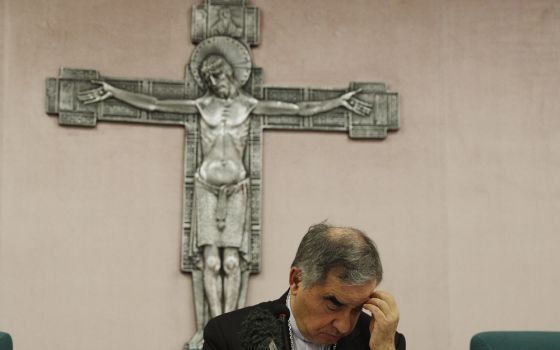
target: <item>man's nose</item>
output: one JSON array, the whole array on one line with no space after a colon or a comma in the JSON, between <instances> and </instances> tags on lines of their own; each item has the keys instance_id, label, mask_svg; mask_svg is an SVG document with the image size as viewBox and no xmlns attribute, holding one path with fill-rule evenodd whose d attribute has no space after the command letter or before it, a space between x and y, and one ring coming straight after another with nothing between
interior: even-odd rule
<instances>
[{"instance_id":1,"label":"man's nose","mask_svg":"<svg viewBox=\"0 0 560 350\"><path fill-rule=\"evenodd\" d=\"M210 81L212 85L216 85L216 78L214 76L210 76Z\"/></svg>"},{"instance_id":2,"label":"man's nose","mask_svg":"<svg viewBox=\"0 0 560 350\"><path fill-rule=\"evenodd\" d=\"M349 334L352 330L354 323L354 318L348 313L344 313L342 314L341 314L333 321L333 325L340 334L344 335Z\"/></svg>"}]
</instances>

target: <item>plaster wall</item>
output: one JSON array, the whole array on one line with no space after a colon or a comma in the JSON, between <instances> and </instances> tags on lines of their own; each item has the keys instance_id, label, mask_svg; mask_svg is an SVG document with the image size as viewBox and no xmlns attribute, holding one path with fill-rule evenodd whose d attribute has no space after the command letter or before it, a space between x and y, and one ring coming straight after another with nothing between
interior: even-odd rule
<instances>
[{"instance_id":1,"label":"plaster wall","mask_svg":"<svg viewBox=\"0 0 560 350\"><path fill-rule=\"evenodd\" d=\"M253 51L255 64L264 68L266 85L346 87L349 81L384 81L401 94L402 129L381 142L349 140L345 134L266 131L264 139L263 272L250 280L248 304L278 297L288 286L288 269L299 240L310 224L329 219L332 223L356 226L368 232L380 248L387 276L381 287L396 295L402 315L399 329L406 334L410 349L466 349L474 332L498 329L559 330L560 259L557 255L560 200L560 3L553 0L470 1L298 0L269 1L252 0L262 13L262 44ZM17 349L179 349L195 330L190 276L179 273L183 132L182 128L102 123L94 129L61 127L44 112L45 78L55 76L60 66L95 69L108 76L184 79L184 67L194 46L190 43L190 7L199 1L169 0L0 0L0 293L0 329L12 333Z\"/></svg>"}]
</instances>

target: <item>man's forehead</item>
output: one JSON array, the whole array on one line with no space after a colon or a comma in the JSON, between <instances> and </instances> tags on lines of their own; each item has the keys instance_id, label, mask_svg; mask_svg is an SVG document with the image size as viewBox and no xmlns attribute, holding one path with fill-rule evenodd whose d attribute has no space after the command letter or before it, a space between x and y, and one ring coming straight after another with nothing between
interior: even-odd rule
<instances>
[{"instance_id":1,"label":"man's forehead","mask_svg":"<svg viewBox=\"0 0 560 350\"><path fill-rule=\"evenodd\" d=\"M343 295L336 295L328 293L323 295L323 299L329 301L338 306L345 307L353 309L357 308L361 308L370 298L370 296L363 298L349 298Z\"/></svg>"},{"instance_id":2,"label":"man's forehead","mask_svg":"<svg viewBox=\"0 0 560 350\"><path fill-rule=\"evenodd\" d=\"M358 302L362 301L366 301L372 297L375 290L375 286L369 285L354 285L352 286L346 286L343 288L334 288L327 291L323 294L336 296L338 300L342 302L345 301L350 304L353 301Z\"/></svg>"},{"instance_id":3,"label":"man's forehead","mask_svg":"<svg viewBox=\"0 0 560 350\"><path fill-rule=\"evenodd\" d=\"M341 304L352 306L358 306L363 304L369 300L372 296L378 284L374 281L367 282L363 284L345 284L336 277L333 278L328 278L318 291L323 299L329 299L333 297Z\"/></svg>"}]
</instances>

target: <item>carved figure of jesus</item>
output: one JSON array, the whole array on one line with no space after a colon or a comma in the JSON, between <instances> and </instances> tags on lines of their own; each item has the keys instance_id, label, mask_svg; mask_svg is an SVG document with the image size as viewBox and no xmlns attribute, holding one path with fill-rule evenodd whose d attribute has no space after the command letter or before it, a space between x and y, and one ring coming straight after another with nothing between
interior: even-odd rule
<instances>
[{"instance_id":1,"label":"carved figure of jesus","mask_svg":"<svg viewBox=\"0 0 560 350\"><path fill-rule=\"evenodd\" d=\"M203 59L199 72L207 87L206 94L194 100L161 100L152 96L121 90L103 81L93 81L101 87L79 93L79 99L86 104L96 103L109 98L114 98L144 110L188 114L198 113L199 117L202 152L202 160L195 177L193 222L196 222L196 229L193 235L194 243L202 257L204 289L212 317L236 309L238 304L243 256L247 251L246 247L248 236L247 224L249 179L243 161L244 152L246 148L251 115L265 115L269 116L288 115L306 116L327 111L339 107L343 107L362 115L357 99L351 98L359 91L352 91L330 100L295 103L258 100L241 89L234 76L232 65L221 55L212 54Z\"/></svg>"}]
</instances>

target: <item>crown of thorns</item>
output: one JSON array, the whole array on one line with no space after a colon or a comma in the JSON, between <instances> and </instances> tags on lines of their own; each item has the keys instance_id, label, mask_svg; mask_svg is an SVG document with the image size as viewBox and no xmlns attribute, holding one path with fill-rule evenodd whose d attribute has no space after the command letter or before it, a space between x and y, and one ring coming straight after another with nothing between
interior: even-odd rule
<instances>
[{"instance_id":1,"label":"crown of thorns","mask_svg":"<svg viewBox=\"0 0 560 350\"><path fill-rule=\"evenodd\" d=\"M231 67L233 71L233 77L241 87L248 81L250 76L252 67L252 62L250 50L242 42L227 36L215 36L202 41L194 50L191 57L189 68L195 80L200 87L205 88L206 84L201 74L200 69L202 64L207 57L214 55L222 57Z\"/></svg>"}]
</instances>

